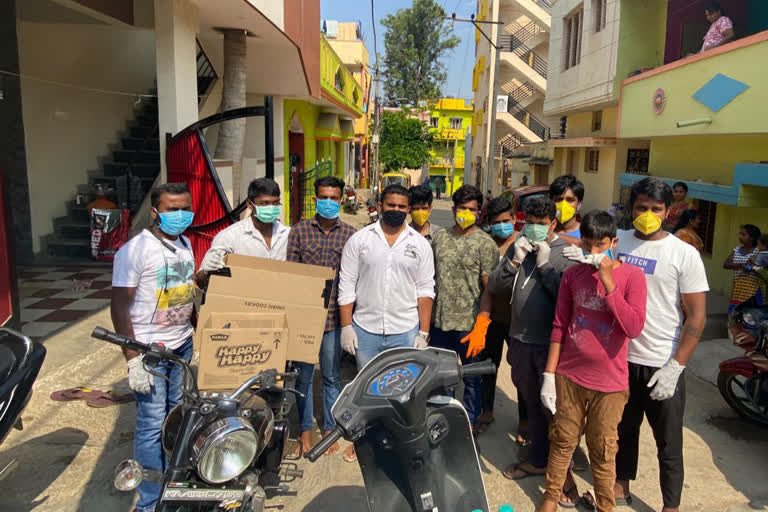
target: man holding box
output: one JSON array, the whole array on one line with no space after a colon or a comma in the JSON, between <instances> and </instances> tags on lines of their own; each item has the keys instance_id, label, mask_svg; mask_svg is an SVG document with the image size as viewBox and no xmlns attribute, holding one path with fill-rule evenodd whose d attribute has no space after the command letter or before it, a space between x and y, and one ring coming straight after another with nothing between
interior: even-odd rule
<instances>
[{"instance_id":1,"label":"man holding box","mask_svg":"<svg viewBox=\"0 0 768 512\"><path fill-rule=\"evenodd\" d=\"M339 212L345 183L332 175L315 180L315 198L317 214L314 218L302 221L294 226L289 235L287 245L287 261L330 267L338 272L343 248L347 241L355 232L354 228L339 219ZM341 392L340 362L341 358L341 331L339 324L336 300L338 291L338 275L334 281L328 308L328 313L320 350L320 364L323 383L324 399L324 415L323 436L327 435L335 428L335 422L330 410ZM304 394L305 398L297 398L300 420L301 451L306 452L311 448L313 419L312 392L313 364L297 362L300 373L297 382L297 390ZM334 444L326 452L327 456L338 452L338 444Z\"/></svg>"}]
</instances>

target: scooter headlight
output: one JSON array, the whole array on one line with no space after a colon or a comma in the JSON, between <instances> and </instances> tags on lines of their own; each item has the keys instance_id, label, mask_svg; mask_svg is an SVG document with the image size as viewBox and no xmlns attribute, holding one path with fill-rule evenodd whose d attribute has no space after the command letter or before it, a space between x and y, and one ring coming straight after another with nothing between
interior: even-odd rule
<instances>
[{"instance_id":1,"label":"scooter headlight","mask_svg":"<svg viewBox=\"0 0 768 512\"><path fill-rule=\"evenodd\" d=\"M202 479L211 484L217 484L226 482L235 478L246 470L258 452L259 444L257 436L249 422L238 417L227 417L211 424L196 437L193 447L193 452L196 458L198 474Z\"/></svg>"},{"instance_id":2,"label":"scooter headlight","mask_svg":"<svg viewBox=\"0 0 768 512\"><path fill-rule=\"evenodd\" d=\"M141 465L138 461L131 459L125 459L115 469L115 473L114 484L117 489L124 492L128 491L132 491L138 487L143 480L143 469Z\"/></svg>"}]
</instances>

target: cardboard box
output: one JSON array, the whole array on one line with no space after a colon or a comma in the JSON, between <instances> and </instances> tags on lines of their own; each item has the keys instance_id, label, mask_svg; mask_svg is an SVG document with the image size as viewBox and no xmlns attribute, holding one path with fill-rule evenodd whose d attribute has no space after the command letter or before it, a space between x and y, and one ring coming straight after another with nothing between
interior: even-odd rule
<instances>
[{"instance_id":1,"label":"cardboard box","mask_svg":"<svg viewBox=\"0 0 768 512\"><path fill-rule=\"evenodd\" d=\"M285 367L288 338L287 318L285 314L225 313L212 313L200 330L201 334L198 375L198 387L202 390L227 390L236 388L250 377L264 370L271 369L283 371Z\"/></svg>"},{"instance_id":2,"label":"cardboard box","mask_svg":"<svg viewBox=\"0 0 768 512\"><path fill-rule=\"evenodd\" d=\"M207 325L210 315L218 313L251 313L284 314L287 320L288 336L286 359L311 363L317 363L327 315L327 309L335 272L332 268L229 254L227 258L229 276L211 275L204 303L199 314L195 350L199 350L198 339L203 340L202 326Z\"/></svg>"}]
</instances>

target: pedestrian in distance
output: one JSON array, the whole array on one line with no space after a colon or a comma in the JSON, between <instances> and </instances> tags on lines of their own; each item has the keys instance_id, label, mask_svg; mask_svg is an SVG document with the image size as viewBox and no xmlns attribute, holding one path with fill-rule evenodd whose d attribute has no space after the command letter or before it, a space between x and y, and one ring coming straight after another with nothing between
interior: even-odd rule
<instances>
[{"instance_id":1,"label":"pedestrian in distance","mask_svg":"<svg viewBox=\"0 0 768 512\"><path fill-rule=\"evenodd\" d=\"M758 254L757 242L761 235L760 229L756 226L751 224L745 224L740 227L738 234L738 239L741 245L734 248L723 264L723 268L732 270L732 288L728 312L731 313L735 307L755 295L760 286L760 280L755 274L744 271L750 259Z\"/></svg>"},{"instance_id":2,"label":"pedestrian in distance","mask_svg":"<svg viewBox=\"0 0 768 512\"><path fill-rule=\"evenodd\" d=\"M680 504L684 478L683 449L683 417L685 406L685 385L684 370L698 343L706 322L706 293L709 289L703 263L695 248L662 229L672 198L672 189L660 179L650 177L633 184L630 194L630 208L634 230L618 231L618 257L622 262L639 267L645 273L647 290L646 319L642 332L630 341L628 348L629 397L618 430L618 452L616 458L616 482L614 490L617 505L631 504L630 483L637 476L640 428L644 415L648 420L657 445L663 507L662 512L677 512ZM575 247L568 250L577 260L581 256ZM680 307L681 301L686 310L685 321Z\"/></svg>"},{"instance_id":3,"label":"pedestrian in distance","mask_svg":"<svg viewBox=\"0 0 768 512\"><path fill-rule=\"evenodd\" d=\"M562 274L566 269L576 264L563 255L563 250L569 245L554 233L557 224L555 203L547 197L540 196L528 199L524 204L525 222L524 229L507 251L501 262L492 273L489 280L490 294L510 293L512 297L507 360L510 365L512 380L526 403L530 436L530 446L527 459L511 464L502 473L508 479L517 480L536 475L545 476L549 446L548 432L552 414L544 409L540 396L554 319L556 302ZM569 472L561 502L567 507L579 497L575 484Z\"/></svg>"},{"instance_id":4,"label":"pedestrian in distance","mask_svg":"<svg viewBox=\"0 0 768 512\"><path fill-rule=\"evenodd\" d=\"M430 243L405 222L409 207L409 192L402 185L390 185L382 193L379 206L381 213L380 221L361 229L349 238L343 250L339 275L338 298L342 349L355 356L358 370L383 350L398 347L427 348L429 339L429 328L435 294L434 259ZM356 458L353 445L344 453L344 460L354 462Z\"/></svg>"},{"instance_id":5,"label":"pedestrian in distance","mask_svg":"<svg viewBox=\"0 0 768 512\"><path fill-rule=\"evenodd\" d=\"M491 238L477 226L476 221L482 207L483 197L481 191L473 185L463 185L452 196L455 225L450 229L439 232L433 240L435 267L436 297L430 338L432 346L450 349L457 353L464 365L485 359L483 352L486 342L486 334L490 325L491 295L488 289L488 279L499 258L497 246ZM482 411L483 391L482 376L464 378L464 390L463 403L474 431L477 427L476 421Z\"/></svg>"},{"instance_id":6,"label":"pedestrian in distance","mask_svg":"<svg viewBox=\"0 0 768 512\"><path fill-rule=\"evenodd\" d=\"M627 351L629 339L639 335L645 322L646 288L644 273L638 268L621 262L615 258L617 230L614 218L607 212L596 210L586 214L581 223L581 264L568 268L563 275L558 295L555 318L541 392L542 403L554 416L550 432L550 449L547 467L544 501L538 512L556 512L574 451L580 442L582 430L586 436L598 512L614 511L615 456L617 449L617 428L628 397L628 374ZM586 492L583 498L592 504L592 495Z\"/></svg>"},{"instance_id":7,"label":"pedestrian in distance","mask_svg":"<svg viewBox=\"0 0 768 512\"><path fill-rule=\"evenodd\" d=\"M116 253L113 266L112 293L110 308L112 321L116 332L144 344L163 343L167 349L189 362L192 352L194 301L194 258L190 241L181 235L192 223L194 216L191 196L185 183L170 183L155 187L150 193L152 225L131 239ZM161 440L161 433L166 414L181 401L184 375L182 367L168 362L159 363L152 371L166 378L158 378L149 373L143 362L143 354L124 348L123 352L127 363L129 385L136 395L136 425L134 437L134 458L147 470L164 471L166 462ZM137 512L153 511L162 489L159 482L143 481L138 488Z\"/></svg>"},{"instance_id":8,"label":"pedestrian in distance","mask_svg":"<svg viewBox=\"0 0 768 512\"><path fill-rule=\"evenodd\" d=\"M250 215L217 233L203 259L196 279L201 288L207 287L209 274L224 267L226 254L238 254L275 260L285 261L290 227L281 224L279 220L281 201L281 193L279 185L273 180L268 178L257 178L249 184L247 201Z\"/></svg>"},{"instance_id":9,"label":"pedestrian in distance","mask_svg":"<svg viewBox=\"0 0 768 512\"><path fill-rule=\"evenodd\" d=\"M443 181L441 177L437 177L433 182L435 189L435 193L437 200L441 199Z\"/></svg>"},{"instance_id":10,"label":"pedestrian in distance","mask_svg":"<svg viewBox=\"0 0 768 512\"><path fill-rule=\"evenodd\" d=\"M337 300L338 290L338 275L343 247L355 231L353 227L340 221L339 214L344 188L344 182L337 177L328 176L317 179L314 184L315 192L316 215L293 226L289 234L287 244L287 261L323 266L333 268L336 272L329 301L327 318L319 356L323 387L324 419L323 428L323 436L327 436L335 427L335 421L330 410L341 392L340 364L341 360L341 329L339 325ZM297 389L304 397L297 397L297 403L300 419L300 450L305 453L311 448L312 440L313 415L312 384L314 365L309 363L295 362L299 372L296 384ZM338 444L334 444L324 453L331 456L339 451Z\"/></svg>"},{"instance_id":11,"label":"pedestrian in distance","mask_svg":"<svg viewBox=\"0 0 768 512\"><path fill-rule=\"evenodd\" d=\"M675 183L672 188L673 192L673 201L670 206L668 215L663 224L664 229L673 233L678 225L684 213L689 210L695 210L695 206L687 200L688 186L685 182L680 181Z\"/></svg>"},{"instance_id":12,"label":"pedestrian in distance","mask_svg":"<svg viewBox=\"0 0 768 512\"><path fill-rule=\"evenodd\" d=\"M410 187L409 194L409 211L411 218L411 222L410 226L426 238L431 243L436 233L444 229L444 228L429 221L432 210L433 195L429 186L420 185Z\"/></svg>"}]
</instances>

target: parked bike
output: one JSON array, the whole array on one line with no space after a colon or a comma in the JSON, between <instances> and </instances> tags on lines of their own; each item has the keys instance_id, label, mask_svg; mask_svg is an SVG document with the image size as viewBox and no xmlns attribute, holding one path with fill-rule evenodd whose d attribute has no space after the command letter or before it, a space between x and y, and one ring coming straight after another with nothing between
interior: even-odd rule
<instances>
[{"instance_id":1,"label":"parked bike","mask_svg":"<svg viewBox=\"0 0 768 512\"><path fill-rule=\"evenodd\" d=\"M0 445L4 441L12 428L23 430L21 415L32 395L32 387L38 375L46 355L46 350L40 343L34 342L27 336L7 328L0 328ZM6 478L19 462L15 459L4 463L0 462L0 480Z\"/></svg>"},{"instance_id":2,"label":"parked bike","mask_svg":"<svg viewBox=\"0 0 768 512\"><path fill-rule=\"evenodd\" d=\"M291 491L281 480L294 480L303 476L303 471L296 469L296 464L283 462L284 447L289 435L288 414L290 406L286 396L290 393L302 395L293 389L297 372L279 373L275 370L265 370L247 380L232 394L199 392L191 368L188 363L161 344L146 345L97 326L92 333L92 337L144 354L144 363L149 371L161 361L168 361L179 365L184 369L183 401L170 411L162 427L162 443L167 459L166 473L143 468L136 460L128 459L120 463L115 471L115 487L122 491L134 491L143 480L161 483L161 492L156 510L160 512L202 510L235 510L241 512L263 512L267 498L275 494L286 494ZM164 378L155 372L155 378Z\"/></svg>"},{"instance_id":3,"label":"parked bike","mask_svg":"<svg viewBox=\"0 0 768 512\"><path fill-rule=\"evenodd\" d=\"M745 351L745 356L734 358L721 362L719 366L718 385L719 390L725 400L739 415L748 420L768 427L768 305L759 305L754 298L737 306L729 317L728 331L730 340Z\"/></svg>"},{"instance_id":4,"label":"parked bike","mask_svg":"<svg viewBox=\"0 0 768 512\"><path fill-rule=\"evenodd\" d=\"M379 220L379 216L376 199L372 196L367 202L367 207L369 218L369 224L373 224Z\"/></svg>"},{"instance_id":5,"label":"parked bike","mask_svg":"<svg viewBox=\"0 0 768 512\"><path fill-rule=\"evenodd\" d=\"M490 360L461 367L454 351L435 348L423 349L399 348L385 351L372 359L344 389L331 410L338 426L331 433L311 449L305 456L314 463L340 437L354 442L358 461L363 475L368 501L368 510L378 512L489 511L488 504L476 449L468 417L461 403L447 395L447 391L458 385L464 377L494 373L495 367Z\"/></svg>"},{"instance_id":6,"label":"parked bike","mask_svg":"<svg viewBox=\"0 0 768 512\"><path fill-rule=\"evenodd\" d=\"M358 199L354 188L347 186L345 190L344 199L344 208L345 212L349 213L356 214L359 207Z\"/></svg>"}]
</instances>

